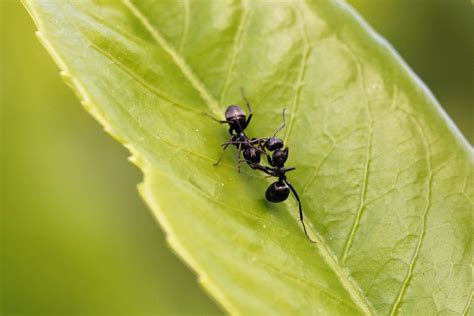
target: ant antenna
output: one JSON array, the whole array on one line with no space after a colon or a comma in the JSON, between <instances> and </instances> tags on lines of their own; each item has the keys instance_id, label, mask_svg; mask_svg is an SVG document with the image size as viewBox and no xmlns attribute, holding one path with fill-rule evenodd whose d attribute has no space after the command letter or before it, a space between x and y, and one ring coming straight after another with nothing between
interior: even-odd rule
<instances>
[{"instance_id":1,"label":"ant antenna","mask_svg":"<svg viewBox=\"0 0 474 316\"><path fill-rule=\"evenodd\" d=\"M243 87L240 87L240 90L242 97L246 104L249 110L250 114L252 114L252 112L253 112L249 102L247 98Z\"/></svg>"},{"instance_id":2,"label":"ant antenna","mask_svg":"<svg viewBox=\"0 0 474 316\"><path fill-rule=\"evenodd\" d=\"M246 100L246 97L245 92L243 87L241 85L240 90L241 94L243 99Z\"/></svg>"},{"instance_id":3,"label":"ant antenna","mask_svg":"<svg viewBox=\"0 0 474 316\"><path fill-rule=\"evenodd\" d=\"M241 128L244 129L248 126L248 125L250 122L253 115L253 110L245 94L244 88L242 87L240 87L240 92L241 90L242 97L246 104L249 111L249 114L247 120L246 119L244 126Z\"/></svg>"},{"instance_id":4,"label":"ant antenna","mask_svg":"<svg viewBox=\"0 0 474 316\"><path fill-rule=\"evenodd\" d=\"M202 113L205 115L215 121L222 124L224 123L228 123L227 120L221 120L217 119L210 114L208 113Z\"/></svg>"},{"instance_id":5,"label":"ant antenna","mask_svg":"<svg viewBox=\"0 0 474 316\"><path fill-rule=\"evenodd\" d=\"M285 118L285 114L286 108L284 108L282 114L283 123L282 124L275 132L273 136L273 137L277 136L275 135L286 126Z\"/></svg>"}]
</instances>

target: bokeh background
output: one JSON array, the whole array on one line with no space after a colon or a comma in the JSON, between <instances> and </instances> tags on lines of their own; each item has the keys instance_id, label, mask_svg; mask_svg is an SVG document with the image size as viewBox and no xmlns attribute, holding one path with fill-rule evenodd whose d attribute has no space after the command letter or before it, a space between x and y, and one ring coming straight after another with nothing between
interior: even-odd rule
<instances>
[{"instance_id":1,"label":"bokeh background","mask_svg":"<svg viewBox=\"0 0 474 316\"><path fill-rule=\"evenodd\" d=\"M104 132L97 122L82 109L74 94L62 81L52 60L34 36L35 26L22 5L14 0L0 0L0 160L1 164L0 209L0 315L72 314L157 314L161 315L206 314L222 314L219 308L198 286L195 277L167 247L163 233L137 193L136 185L141 179L141 173L127 161L128 152ZM470 142L474 141L472 83L472 7L468 0L354 0L349 2L389 41L430 88Z\"/></svg>"}]
</instances>

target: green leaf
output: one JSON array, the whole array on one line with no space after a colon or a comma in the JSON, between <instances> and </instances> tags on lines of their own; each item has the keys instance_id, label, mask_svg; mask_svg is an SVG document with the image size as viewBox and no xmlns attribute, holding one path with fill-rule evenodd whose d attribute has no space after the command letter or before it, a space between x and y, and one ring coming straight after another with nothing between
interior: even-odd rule
<instances>
[{"instance_id":1,"label":"green leaf","mask_svg":"<svg viewBox=\"0 0 474 316\"><path fill-rule=\"evenodd\" d=\"M315 0L283 2L245 1L148 1L130 0L126 2L90 0L70 3L59 0L28 0L25 4L39 27L38 35L61 69L61 74L77 93L82 103L107 130L132 152L132 161L142 169L145 177L140 192L167 233L169 243L179 256L195 270L203 287L231 314L418 314L467 314L471 300L471 222L473 191L473 151L429 92L386 43L371 30L344 2ZM307 242L299 222L297 205L293 197L278 205L264 201L264 192L271 180L245 166L240 174L236 172L235 149L229 150L219 167L212 166L220 153L220 144L228 138L227 127L215 123L206 114L221 118L228 104L243 104L238 90L243 85L256 112L247 133L252 137L269 136L280 125L282 108L287 108L287 125L282 135L291 149L288 164L297 168L289 177L302 199L307 224L317 244Z\"/></svg>"}]
</instances>

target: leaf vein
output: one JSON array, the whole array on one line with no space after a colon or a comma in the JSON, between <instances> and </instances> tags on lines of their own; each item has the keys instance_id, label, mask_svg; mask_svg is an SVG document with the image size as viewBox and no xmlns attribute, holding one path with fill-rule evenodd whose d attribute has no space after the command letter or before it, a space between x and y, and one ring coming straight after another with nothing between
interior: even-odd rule
<instances>
[{"instance_id":1,"label":"leaf vein","mask_svg":"<svg viewBox=\"0 0 474 316\"><path fill-rule=\"evenodd\" d=\"M366 149L366 157L364 165L362 184L359 200L359 204L354 221L353 222L349 236L345 244L340 263L345 264L350 248L351 248L360 223L361 218L366 205L366 196L368 188L368 182L370 166L370 159L372 147L373 121L373 117L370 104L370 100L367 91L362 66L358 58L346 44L341 41L344 47L350 55L355 63L358 75L360 79L362 91L364 92L367 116L369 125L368 126L368 133Z\"/></svg>"},{"instance_id":2,"label":"leaf vein","mask_svg":"<svg viewBox=\"0 0 474 316\"><path fill-rule=\"evenodd\" d=\"M132 78L139 83L150 92L158 97L163 99L167 101L181 109L192 112L202 114L203 112L173 100L173 99L154 87L152 85L131 69L123 64L121 61L98 45L94 42L71 21L71 26L79 33L83 35L83 37L89 44L95 50L113 63ZM88 16L93 19L102 26L110 29L124 37L130 40L139 41L141 40L128 33L121 29L108 24L108 23L98 16L88 12Z\"/></svg>"},{"instance_id":3,"label":"leaf vein","mask_svg":"<svg viewBox=\"0 0 474 316\"><path fill-rule=\"evenodd\" d=\"M413 271L420 254L420 250L426 234L426 230L427 216L432 205L431 201L433 172L429 144L426 136L422 127L416 118L411 114L401 109L399 109L411 118L418 129L420 133L426 155L427 166L428 174L426 188L427 192L426 197L426 204L421 218L420 231L414 252L409 264L407 273L403 281L398 294L392 306L390 314L391 316L396 315L398 309L413 276Z\"/></svg>"},{"instance_id":4,"label":"leaf vein","mask_svg":"<svg viewBox=\"0 0 474 316\"><path fill-rule=\"evenodd\" d=\"M145 15L129 0L122 0L126 6L132 13L144 26L150 33L157 43L161 45L164 50L169 54L184 76L197 92L199 92L202 98L206 101L209 108L217 114L220 113L219 105L212 95L208 91L205 86L194 73L192 70L182 57L174 50L157 29L153 26Z\"/></svg>"},{"instance_id":5,"label":"leaf vein","mask_svg":"<svg viewBox=\"0 0 474 316\"><path fill-rule=\"evenodd\" d=\"M311 288L312 288L324 294L328 297L352 309L355 309L353 305L349 304L345 301L342 300L337 296L331 293L329 289L318 283L314 282L313 283L309 282L305 279L293 274L283 272L281 269L275 269L273 265L265 264L265 267L270 270L272 270L277 273L278 276L285 276Z\"/></svg>"},{"instance_id":6,"label":"leaf vein","mask_svg":"<svg viewBox=\"0 0 474 316\"><path fill-rule=\"evenodd\" d=\"M301 21L300 26L300 30L304 43L304 51L302 57L301 64L296 84L296 93L293 102L291 114L286 134L284 138L284 143L288 144L288 141L293 130L294 123L300 100L302 90L304 83L306 72L308 65L308 60L313 48L310 44L306 32L304 18L300 16L299 20ZM295 11L300 15L299 9L296 7L294 7Z\"/></svg>"},{"instance_id":7,"label":"leaf vein","mask_svg":"<svg viewBox=\"0 0 474 316\"><path fill-rule=\"evenodd\" d=\"M336 146L335 142L331 147L327 154L324 157L317 167L314 171L310 178L310 179L304 187L302 192L301 196L304 196L306 192L310 186L315 180L317 177L322 166L327 160L330 156L336 147Z\"/></svg>"},{"instance_id":8,"label":"leaf vein","mask_svg":"<svg viewBox=\"0 0 474 316\"><path fill-rule=\"evenodd\" d=\"M468 315L471 307L473 296L474 294L471 294L468 298L467 303L464 309L463 310L462 316L463 314L463 316Z\"/></svg>"},{"instance_id":9,"label":"leaf vein","mask_svg":"<svg viewBox=\"0 0 474 316\"><path fill-rule=\"evenodd\" d=\"M220 104L223 104L225 96L229 87L230 83L230 78L235 66L238 55L242 47L242 39L245 32L246 23L248 12L245 0L241 0L243 13L240 19L238 29L236 35L234 39L234 47L232 55L224 83L221 93L220 100Z\"/></svg>"},{"instance_id":10,"label":"leaf vein","mask_svg":"<svg viewBox=\"0 0 474 316\"><path fill-rule=\"evenodd\" d=\"M179 46L178 51L180 53L182 52L184 43L186 39L189 27L189 0L182 0L183 10L184 11L183 32L182 32Z\"/></svg>"},{"instance_id":11,"label":"leaf vein","mask_svg":"<svg viewBox=\"0 0 474 316\"><path fill-rule=\"evenodd\" d=\"M117 59L111 54L110 54L94 43L89 41L88 38L89 44L90 42L91 47L103 56L112 62L118 67L141 85L147 90L158 97L169 102L177 107L177 108L191 112L202 114L203 112L199 110L193 108L179 103L173 100L169 97L162 93L147 82ZM86 36L83 37L87 38Z\"/></svg>"}]
</instances>

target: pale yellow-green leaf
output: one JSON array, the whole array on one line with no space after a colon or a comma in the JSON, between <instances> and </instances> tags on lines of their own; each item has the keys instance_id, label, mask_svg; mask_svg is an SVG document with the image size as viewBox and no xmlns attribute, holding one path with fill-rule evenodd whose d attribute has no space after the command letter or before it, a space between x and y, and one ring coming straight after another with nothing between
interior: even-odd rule
<instances>
[{"instance_id":1,"label":"pale yellow-green leaf","mask_svg":"<svg viewBox=\"0 0 474 316\"><path fill-rule=\"evenodd\" d=\"M132 152L132 159L143 171L145 179L139 190L167 233L172 248L196 271L203 286L228 312L247 315L302 314L462 314L468 312L471 298L471 222L473 189L472 172L473 163L472 150L440 108L430 93L385 42L381 39L342 1L138 1L98 1L29 0L25 4L39 27L39 37L60 67L62 75L77 93L83 105L119 140ZM239 86L245 87L256 114L247 132L251 137L271 135L280 122L282 109L286 107L288 123L282 135L291 149L287 164L298 169L288 175L302 198L307 224L317 245L308 242L298 221L296 202L291 197L286 203L270 204L264 200L264 191L271 181L245 166L240 174L236 172L235 150L230 150L219 167L212 166L220 153L220 144L228 138L226 128L211 120L206 114L221 118L227 104L242 104Z\"/></svg>"}]
</instances>

